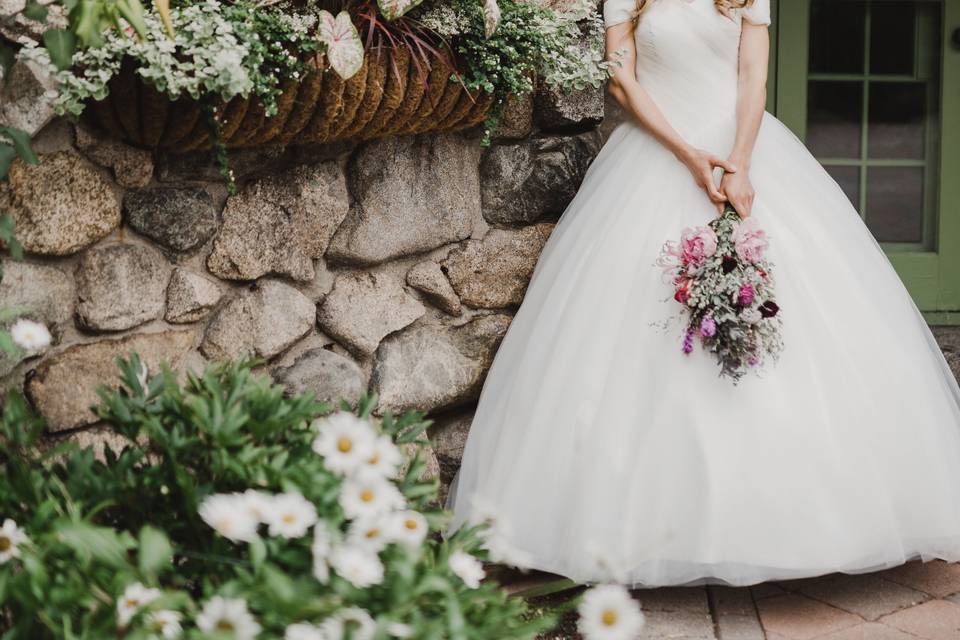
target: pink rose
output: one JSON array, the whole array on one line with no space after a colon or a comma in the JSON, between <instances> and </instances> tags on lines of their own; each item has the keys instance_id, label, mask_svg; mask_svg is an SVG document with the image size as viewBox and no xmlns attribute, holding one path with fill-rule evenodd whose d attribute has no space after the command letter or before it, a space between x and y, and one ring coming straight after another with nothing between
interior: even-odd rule
<instances>
[{"instance_id":1,"label":"pink rose","mask_svg":"<svg viewBox=\"0 0 960 640\"><path fill-rule=\"evenodd\" d=\"M735 249L740 260L746 263L752 264L762 259L764 253L769 245L765 232L756 225L753 218L748 218L737 225L733 232L731 237L734 243Z\"/></svg>"},{"instance_id":2,"label":"pink rose","mask_svg":"<svg viewBox=\"0 0 960 640\"><path fill-rule=\"evenodd\" d=\"M680 243L681 256L684 264L690 264L699 265L706 259L714 255L717 248L717 238L713 230L708 226L692 228L685 228L682 233Z\"/></svg>"}]
</instances>

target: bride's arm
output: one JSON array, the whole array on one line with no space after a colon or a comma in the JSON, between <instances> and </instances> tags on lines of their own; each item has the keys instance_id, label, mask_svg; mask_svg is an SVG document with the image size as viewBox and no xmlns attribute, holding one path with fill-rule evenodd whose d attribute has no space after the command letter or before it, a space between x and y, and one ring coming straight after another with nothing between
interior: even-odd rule
<instances>
[{"instance_id":1,"label":"bride's arm","mask_svg":"<svg viewBox=\"0 0 960 640\"><path fill-rule=\"evenodd\" d=\"M744 21L741 35L737 107L737 130L734 145L729 157L730 161L742 170L738 173L724 175L719 189L743 218L750 216L755 194L749 176L752 155L762 120L766 101L766 86L768 67L769 43L768 28L763 25L754 25Z\"/></svg>"},{"instance_id":2,"label":"bride's arm","mask_svg":"<svg viewBox=\"0 0 960 640\"><path fill-rule=\"evenodd\" d=\"M697 149L686 142L667 120L659 108L637 80L635 70L637 52L633 34L633 23L625 22L606 28L606 45L607 57L612 63L613 74L608 86L611 95L643 126L681 161L687 166L702 189L720 209L726 198L715 185L713 175L714 167L719 166L734 176L737 169L734 164L703 150Z\"/></svg>"}]
</instances>

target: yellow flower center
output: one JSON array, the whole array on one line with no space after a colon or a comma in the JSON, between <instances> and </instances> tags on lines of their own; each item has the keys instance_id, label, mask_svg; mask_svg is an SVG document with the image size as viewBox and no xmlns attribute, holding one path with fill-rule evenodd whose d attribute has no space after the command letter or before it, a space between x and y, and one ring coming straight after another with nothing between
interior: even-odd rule
<instances>
[{"instance_id":1,"label":"yellow flower center","mask_svg":"<svg viewBox=\"0 0 960 640\"><path fill-rule=\"evenodd\" d=\"M366 537L370 539L375 538L379 536L380 532L379 528L370 528L366 533Z\"/></svg>"},{"instance_id":2,"label":"yellow flower center","mask_svg":"<svg viewBox=\"0 0 960 640\"><path fill-rule=\"evenodd\" d=\"M414 530L418 529L418 522L411 518L405 520L405 527L409 530Z\"/></svg>"},{"instance_id":3,"label":"yellow flower center","mask_svg":"<svg viewBox=\"0 0 960 640\"><path fill-rule=\"evenodd\" d=\"M138 607L140 603L138 599L131 597L132 598L127 598L125 601L127 607L132 608Z\"/></svg>"},{"instance_id":4,"label":"yellow flower center","mask_svg":"<svg viewBox=\"0 0 960 640\"><path fill-rule=\"evenodd\" d=\"M616 611L611 609L607 609L602 612L601 618L601 622L606 626L613 626L616 624L618 617Z\"/></svg>"},{"instance_id":5,"label":"yellow flower center","mask_svg":"<svg viewBox=\"0 0 960 640\"><path fill-rule=\"evenodd\" d=\"M364 502L370 502L374 499L375 495L372 489L364 489L360 494L360 499Z\"/></svg>"},{"instance_id":6,"label":"yellow flower center","mask_svg":"<svg viewBox=\"0 0 960 640\"><path fill-rule=\"evenodd\" d=\"M224 619L219 619L215 628L219 631L234 631L235 627L231 621Z\"/></svg>"},{"instance_id":7,"label":"yellow flower center","mask_svg":"<svg viewBox=\"0 0 960 640\"><path fill-rule=\"evenodd\" d=\"M0 535L0 552L5 552L10 550L13 545L11 540L8 536L4 536Z\"/></svg>"},{"instance_id":8,"label":"yellow flower center","mask_svg":"<svg viewBox=\"0 0 960 640\"><path fill-rule=\"evenodd\" d=\"M351 451L352 447L352 443L351 439L345 436L338 438L337 445L338 450L342 453L347 453Z\"/></svg>"},{"instance_id":9,"label":"yellow flower center","mask_svg":"<svg viewBox=\"0 0 960 640\"><path fill-rule=\"evenodd\" d=\"M369 464L374 465L378 464L379 460L379 455L376 453L374 453L369 460Z\"/></svg>"},{"instance_id":10,"label":"yellow flower center","mask_svg":"<svg viewBox=\"0 0 960 640\"><path fill-rule=\"evenodd\" d=\"M287 513L282 516L282 521L286 524L291 524L295 522L296 520L295 516L291 513Z\"/></svg>"}]
</instances>

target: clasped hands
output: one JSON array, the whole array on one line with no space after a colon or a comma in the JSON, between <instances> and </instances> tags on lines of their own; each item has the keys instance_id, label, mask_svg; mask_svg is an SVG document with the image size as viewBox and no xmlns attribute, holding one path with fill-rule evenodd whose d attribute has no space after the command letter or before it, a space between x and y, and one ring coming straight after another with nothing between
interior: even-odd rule
<instances>
[{"instance_id":1,"label":"clasped hands","mask_svg":"<svg viewBox=\"0 0 960 640\"><path fill-rule=\"evenodd\" d=\"M755 192L749 178L747 169L704 150L689 148L679 154L680 160L688 167L697 183L704 191L717 208L718 213L722 213L726 204L730 203L743 219L751 215ZM714 171L718 166L725 172L718 187L715 182Z\"/></svg>"}]
</instances>

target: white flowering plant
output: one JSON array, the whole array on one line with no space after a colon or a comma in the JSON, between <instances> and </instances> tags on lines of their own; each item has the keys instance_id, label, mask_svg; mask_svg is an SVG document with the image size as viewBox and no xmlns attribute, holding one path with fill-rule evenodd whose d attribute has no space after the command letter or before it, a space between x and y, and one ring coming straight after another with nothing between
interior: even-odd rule
<instances>
[{"instance_id":1,"label":"white flowering plant","mask_svg":"<svg viewBox=\"0 0 960 640\"><path fill-rule=\"evenodd\" d=\"M125 443L121 451L106 449L102 455L67 444L41 453L37 446L43 426L17 394L7 396L0 421L0 464L5 478L0 495L0 636L13 639L88 638L342 639L419 638L503 639L530 638L553 624L484 578L482 561L488 558L483 527L465 528L444 540L438 535L448 516L436 507L437 480L424 478L425 463L417 442L428 423L417 413L373 419L374 398L364 398L358 412L336 411L306 395L286 397L282 389L250 371L250 364L215 365L180 382L169 370L151 377L136 356L121 363L121 388L103 391L97 414Z\"/></svg>"}]
</instances>

